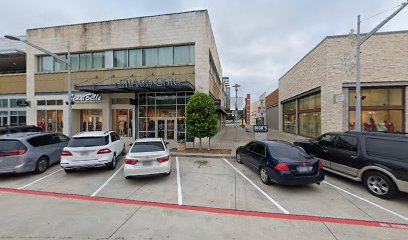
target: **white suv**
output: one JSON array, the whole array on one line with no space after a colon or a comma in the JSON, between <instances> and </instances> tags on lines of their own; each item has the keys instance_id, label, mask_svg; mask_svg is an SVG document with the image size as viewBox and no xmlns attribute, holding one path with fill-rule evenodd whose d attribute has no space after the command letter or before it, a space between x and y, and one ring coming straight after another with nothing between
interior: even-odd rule
<instances>
[{"instance_id":1,"label":"white suv","mask_svg":"<svg viewBox=\"0 0 408 240\"><path fill-rule=\"evenodd\" d=\"M72 137L67 146L63 150L61 154L61 166L67 174L73 172L79 168L107 167L110 169L116 168L116 163L120 155L125 155L125 144L115 132L111 131L94 131L92 132L82 132Z\"/></svg>"}]
</instances>

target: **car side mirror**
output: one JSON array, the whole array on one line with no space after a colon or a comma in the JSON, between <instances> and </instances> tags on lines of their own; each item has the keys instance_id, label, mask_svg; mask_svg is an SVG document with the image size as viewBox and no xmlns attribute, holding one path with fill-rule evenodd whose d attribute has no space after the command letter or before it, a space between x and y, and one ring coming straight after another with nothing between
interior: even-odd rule
<instances>
[{"instance_id":1,"label":"car side mirror","mask_svg":"<svg viewBox=\"0 0 408 240\"><path fill-rule=\"evenodd\" d=\"M167 145L170 143L168 141L164 143Z\"/></svg>"},{"instance_id":2,"label":"car side mirror","mask_svg":"<svg viewBox=\"0 0 408 240\"><path fill-rule=\"evenodd\" d=\"M132 146L134 144L130 143L129 146Z\"/></svg>"}]
</instances>

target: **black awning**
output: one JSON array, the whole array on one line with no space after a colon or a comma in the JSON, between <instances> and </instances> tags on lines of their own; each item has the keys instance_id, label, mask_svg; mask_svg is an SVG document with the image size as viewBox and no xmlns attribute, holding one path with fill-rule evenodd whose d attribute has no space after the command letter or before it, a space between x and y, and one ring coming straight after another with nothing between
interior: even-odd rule
<instances>
[{"instance_id":1,"label":"black awning","mask_svg":"<svg viewBox=\"0 0 408 240\"><path fill-rule=\"evenodd\" d=\"M163 81L137 81L139 82L134 81L132 82L126 81L114 84L103 85L99 85L95 84L91 85L75 86L75 89L79 91L95 93L124 93L147 92L173 92L194 91L195 88L190 82L186 81L165 80Z\"/></svg>"},{"instance_id":2,"label":"black awning","mask_svg":"<svg viewBox=\"0 0 408 240\"><path fill-rule=\"evenodd\" d=\"M227 115L228 114L223 107L221 107L217 106L216 112L223 115Z\"/></svg>"}]
</instances>

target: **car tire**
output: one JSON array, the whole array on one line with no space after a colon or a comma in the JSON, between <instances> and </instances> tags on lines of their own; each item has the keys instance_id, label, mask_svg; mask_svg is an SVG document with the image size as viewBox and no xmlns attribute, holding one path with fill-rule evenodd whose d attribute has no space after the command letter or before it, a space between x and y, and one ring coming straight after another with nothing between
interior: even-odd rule
<instances>
[{"instance_id":1,"label":"car tire","mask_svg":"<svg viewBox=\"0 0 408 240\"><path fill-rule=\"evenodd\" d=\"M243 162L241 160L241 154L240 153L236 153L236 159L238 163L243 164Z\"/></svg>"},{"instance_id":2,"label":"car tire","mask_svg":"<svg viewBox=\"0 0 408 240\"><path fill-rule=\"evenodd\" d=\"M114 153L113 158L110 164L109 164L107 168L111 170L115 169L117 164L115 163L117 163L116 154L115 155Z\"/></svg>"},{"instance_id":3,"label":"car tire","mask_svg":"<svg viewBox=\"0 0 408 240\"><path fill-rule=\"evenodd\" d=\"M40 174L44 172L48 169L49 163L48 158L43 156L44 157L41 157L37 160L35 169L35 173Z\"/></svg>"},{"instance_id":4,"label":"car tire","mask_svg":"<svg viewBox=\"0 0 408 240\"><path fill-rule=\"evenodd\" d=\"M373 195L380 198L385 199L390 199L394 197L398 192L398 190L394 182L387 175L380 172L375 171L372 171L365 173L363 178L363 182L367 190Z\"/></svg>"},{"instance_id":5,"label":"car tire","mask_svg":"<svg viewBox=\"0 0 408 240\"><path fill-rule=\"evenodd\" d=\"M76 172L76 169L64 169L65 173L69 174L72 173Z\"/></svg>"},{"instance_id":6,"label":"car tire","mask_svg":"<svg viewBox=\"0 0 408 240\"><path fill-rule=\"evenodd\" d=\"M270 183L270 179L269 175L267 171L264 167L261 167L259 171L260 176L261 180L264 184L269 185Z\"/></svg>"}]
</instances>

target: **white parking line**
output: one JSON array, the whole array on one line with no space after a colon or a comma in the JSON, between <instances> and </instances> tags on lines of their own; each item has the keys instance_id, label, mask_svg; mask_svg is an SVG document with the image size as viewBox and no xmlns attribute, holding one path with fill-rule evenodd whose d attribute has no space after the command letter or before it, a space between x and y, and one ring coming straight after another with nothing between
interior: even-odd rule
<instances>
[{"instance_id":1,"label":"white parking line","mask_svg":"<svg viewBox=\"0 0 408 240\"><path fill-rule=\"evenodd\" d=\"M182 195L181 182L180 178L179 161L177 156L176 158L176 163L177 175L177 179L178 195L178 205L182 205L183 204L182 201Z\"/></svg>"},{"instance_id":2,"label":"white parking line","mask_svg":"<svg viewBox=\"0 0 408 240\"><path fill-rule=\"evenodd\" d=\"M117 175L124 166L124 163L109 179L94 192L91 196L92 197L96 196L113 178Z\"/></svg>"},{"instance_id":3,"label":"white parking line","mask_svg":"<svg viewBox=\"0 0 408 240\"><path fill-rule=\"evenodd\" d=\"M58 170L53 172L47 175L32 182L23 186L18 188L19 189L23 189L32 185L52 175L63 170L64 169L60 169Z\"/></svg>"},{"instance_id":4,"label":"white parking line","mask_svg":"<svg viewBox=\"0 0 408 240\"><path fill-rule=\"evenodd\" d=\"M337 186L326 181L324 181L322 182L334 188L352 196L361 200L374 206L390 213L406 221L408 221L408 218L399 214L384 207L368 200L354 194Z\"/></svg>"},{"instance_id":5,"label":"white parking line","mask_svg":"<svg viewBox=\"0 0 408 240\"><path fill-rule=\"evenodd\" d=\"M265 192L260 188L253 182L240 171L231 164L230 162L225 159L222 159L228 164L237 172L244 178L260 192L269 200L283 212L283 213L288 214L290 213L284 208L276 201L272 198Z\"/></svg>"}]
</instances>

